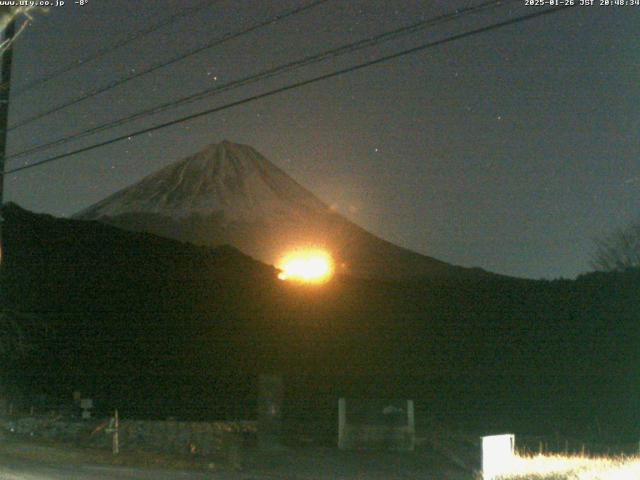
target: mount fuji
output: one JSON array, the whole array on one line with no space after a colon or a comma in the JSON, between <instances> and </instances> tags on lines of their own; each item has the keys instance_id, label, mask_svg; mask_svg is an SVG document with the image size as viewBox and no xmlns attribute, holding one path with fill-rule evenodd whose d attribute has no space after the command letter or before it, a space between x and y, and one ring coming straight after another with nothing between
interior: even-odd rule
<instances>
[{"instance_id":1,"label":"mount fuji","mask_svg":"<svg viewBox=\"0 0 640 480\"><path fill-rule=\"evenodd\" d=\"M223 141L164 168L76 214L74 218L82 220L95 220L129 230L146 232L199 245L214 246L229 244L264 262L276 265L285 253L299 248L323 248L332 255L338 273L364 278L408 279L421 277L444 278L489 275L482 270L458 267L400 247L375 236L333 211L323 202L250 146Z\"/></svg>"}]
</instances>

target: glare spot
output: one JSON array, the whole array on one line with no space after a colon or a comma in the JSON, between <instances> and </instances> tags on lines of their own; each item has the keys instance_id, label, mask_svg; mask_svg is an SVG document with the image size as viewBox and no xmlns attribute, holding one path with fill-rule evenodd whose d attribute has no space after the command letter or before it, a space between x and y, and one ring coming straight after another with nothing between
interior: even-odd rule
<instances>
[{"instance_id":1,"label":"glare spot","mask_svg":"<svg viewBox=\"0 0 640 480\"><path fill-rule=\"evenodd\" d=\"M297 250L285 255L278 266L281 271L277 277L282 280L293 281L308 283L323 283L329 280L332 276L334 272L333 262L330 255L326 252L322 250Z\"/></svg>"}]
</instances>

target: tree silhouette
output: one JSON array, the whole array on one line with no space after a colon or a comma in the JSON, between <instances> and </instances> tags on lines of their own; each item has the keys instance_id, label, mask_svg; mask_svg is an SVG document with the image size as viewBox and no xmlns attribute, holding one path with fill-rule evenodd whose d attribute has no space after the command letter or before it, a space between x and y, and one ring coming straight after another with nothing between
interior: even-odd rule
<instances>
[{"instance_id":1,"label":"tree silhouette","mask_svg":"<svg viewBox=\"0 0 640 480\"><path fill-rule=\"evenodd\" d=\"M601 239L596 241L596 248L592 257L592 266L598 270L607 271L622 271L634 268L640 268L640 221L628 226L617 230L611 234Z\"/></svg>"}]
</instances>

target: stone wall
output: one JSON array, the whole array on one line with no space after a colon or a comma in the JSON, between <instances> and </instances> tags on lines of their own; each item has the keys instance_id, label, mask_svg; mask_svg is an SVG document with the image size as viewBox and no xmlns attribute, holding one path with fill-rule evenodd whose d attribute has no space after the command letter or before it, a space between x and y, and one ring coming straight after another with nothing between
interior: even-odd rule
<instances>
[{"instance_id":1,"label":"stone wall","mask_svg":"<svg viewBox=\"0 0 640 480\"><path fill-rule=\"evenodd\" d=\"M218 452L222 452L255 442L256 422L248 421L191 422L175 421L138 421L120 420L119 432L120 450L125 451L141 450L175 454L186 454L206 456ZM112 444L112 434L110 430L110 419L94 419L85 421L49 416L29 416L0 419L0 429L11 433L38 438L71 442L79 446L83 446L110 449Z\"/></svg>"}]
</instances>

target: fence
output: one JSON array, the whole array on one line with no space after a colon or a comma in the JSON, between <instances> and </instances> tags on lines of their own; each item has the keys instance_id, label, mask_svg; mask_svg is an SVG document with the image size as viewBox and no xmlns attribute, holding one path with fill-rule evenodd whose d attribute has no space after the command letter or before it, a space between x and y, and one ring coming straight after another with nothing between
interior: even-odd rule
<instances>
[{"instance_id":1,"label":"fence","mask_svg":"<svg viewBox=\"0 0 640 480\"><path fill-rule=\"evenodd\" d=\"M340 398L338 403L339 413L338 445L340 449L373 449L405 450L412 451L415 447L415 428L414 405L412 400L399 401L395 400L348 400L344 398Z\"/></svg>"},{"instance_id":2,"label":"fence","mask_svg":"<svg viewBox=\"0 0 640 480\"><path fill-rule=\"evenodd\" d=\"M178 421L141 421L124 419L119 422L118 434L120 451L131 451L140 450L163 453L201 455L205 456L255 442L256 422L250 421L186 422ZM84 421L66 419L59 416L27 416L0 420L0 428L13 433L38 438L68 442L81 446L112 449L112 433L109 428L111 419L100 419Z\"/></svg>"}]
</instances>

